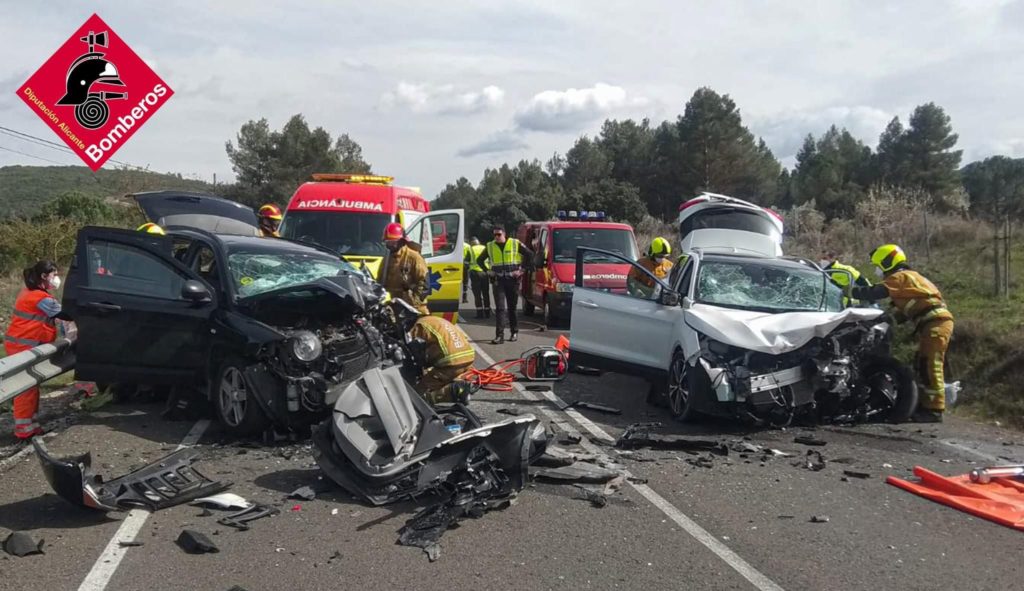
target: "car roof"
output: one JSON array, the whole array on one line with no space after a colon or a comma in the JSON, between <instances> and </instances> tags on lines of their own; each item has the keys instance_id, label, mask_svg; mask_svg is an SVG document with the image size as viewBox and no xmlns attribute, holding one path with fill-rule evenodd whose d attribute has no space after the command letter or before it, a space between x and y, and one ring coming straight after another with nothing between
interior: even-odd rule
<instances>
[{"instance_id":1,"label":"car roof","mask_svg":"<svg viewBox=\"0 0 1024 591\"><path fill-rule=\"evenodd\" d=\"M719 252L705 252L700 255L701 261L745 263L756 264L768 264L774 267L780 268L817 270L807 263L787 257L769 257L753 256L745 254L734 254Z\"/></svg>"},{"instance_id":2,"label":"car roof","mask_svg":"<svg viewBox=\"0 0 1024 591\"><path fill-rule=\"evenodd\" d=\"M530 222L530 224L544 225L548 225L555 229L586 229L590 228L599 229L618 229L632 231L633 227L628 224L613 222L594 222L572 221L550 221L546 222Z\"/></svg>"},{"instance_id":3,"label":"car roof","mask_svg":"<svg viewBox=\"0 0 1024 591\"><path fill-rule=\"evenodd\" d=\"M334 258L338 258L336 254L325 249L321 249L285 239L237 235L233 234L215 234L191 228L183 228L179 229L171 228L167 233L172 236L183 236L193 238L211 239L221 244L228 251L242 250L287 253L303 253L307 254L316 253Z\"/></svg>"}]
</instances>

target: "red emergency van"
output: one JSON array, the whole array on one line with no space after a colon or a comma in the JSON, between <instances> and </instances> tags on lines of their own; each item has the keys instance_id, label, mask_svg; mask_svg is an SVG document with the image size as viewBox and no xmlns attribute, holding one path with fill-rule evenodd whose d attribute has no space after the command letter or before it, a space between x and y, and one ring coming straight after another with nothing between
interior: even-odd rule
<instances>
[{"instance_id":1,"label":"red emergency van","mask_svg":"<svg viewBox=\"0 0 1024 591\"><path fill-rule=\"evenodd\" d=\"M632 261L638 259L638 250L634 233L630 224L605 222L604 212L559 210L555 221L526 222L517 230L517 238L535 253L534 270L523 274L521 289L524 311L528 316L538 308L542 309L547 326L556 326L560 321L569 321L572 305L572 294L575 278L576 247L585 246L610 251ZM615 293L625 293L629 265L611 259L603 264L591 258L592 264L587 265L589 285Z\"/></svg>"}]
</instances>

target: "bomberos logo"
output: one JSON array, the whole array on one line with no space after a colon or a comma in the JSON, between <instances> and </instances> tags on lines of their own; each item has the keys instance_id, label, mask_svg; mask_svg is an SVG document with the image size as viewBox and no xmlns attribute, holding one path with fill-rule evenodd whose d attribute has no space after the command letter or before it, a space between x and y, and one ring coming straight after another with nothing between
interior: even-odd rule
<instances>
[{"instance_id":1,"label":"bomberos logo","mask_svg":"<svg viewBox=\"0 0 1024 591\"><path fill-rule=\"evenodd\" d=\"M173 94L173 90L94 13L19 89L17 94L73 149L93 171L98 170Z\"/></svg>"}]
</instances>

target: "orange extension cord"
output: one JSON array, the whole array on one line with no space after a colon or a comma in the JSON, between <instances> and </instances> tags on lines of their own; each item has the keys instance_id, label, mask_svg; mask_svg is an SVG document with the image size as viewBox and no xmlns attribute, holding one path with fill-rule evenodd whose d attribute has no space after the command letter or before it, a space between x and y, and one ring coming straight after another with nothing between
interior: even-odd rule
<instances>
[{"instance_id":1,"label":"orange extension cord","mask_svg":"<svg viewBox=\"0 0 1024 591\"><path fill-rule=\"evenodd\" d=\"M460 379L466 380L478 388L484 390L498 392L509 392L513 390L513 384L517 376L513 372L521 366L525 359L516 359L498 362L483 370L473 368L461 375Z\"/></svg>"}]
</instances>

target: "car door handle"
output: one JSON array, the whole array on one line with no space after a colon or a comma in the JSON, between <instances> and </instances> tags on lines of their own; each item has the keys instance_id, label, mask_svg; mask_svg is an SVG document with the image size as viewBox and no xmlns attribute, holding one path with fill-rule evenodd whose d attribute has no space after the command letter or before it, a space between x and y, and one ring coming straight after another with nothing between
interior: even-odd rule
<instances>
[{"instance_id":1,"label":"car door handle","mask_svg":"<svg viewBox=\"0 0 1024 591\"><path fill-rule=\"evenodd\" d=\"M453 273L461 270L461 268L457 267L447 267L443 269L443 272L448 273Z\"/></svg>"},{"instance_id":2,"label":"car door handle","mask_svg":"<svg viewBox=\"0 0 1024 591\"><path fill-rule=\"evenodd\" d=\"M591 308L596 309L600 307L599 305L591 301L587 300L580 300L579 303L582 307Z\"/></svg>"},{"instance_id":3,"label":"car door handle","mask_svg":"<svg viewBox=\"0 0 1024 591\"><path fill-rule=\"evenodd\" d=\"M114 304L107 303L101 302L88 302L82 304L82 307L99 310L106 311L121 311L121 306Z\"/></svg>"}]
</instances>

